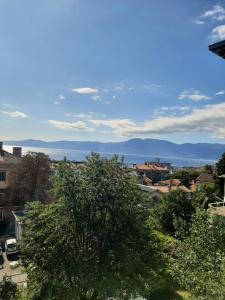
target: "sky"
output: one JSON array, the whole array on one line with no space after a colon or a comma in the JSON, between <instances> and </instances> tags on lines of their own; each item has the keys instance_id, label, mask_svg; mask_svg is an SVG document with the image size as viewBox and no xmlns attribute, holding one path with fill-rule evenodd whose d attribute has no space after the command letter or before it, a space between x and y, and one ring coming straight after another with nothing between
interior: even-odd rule
<instances>
[{"instance_id":1,"label":"sky","mask_svg":"<svg viewBox=\"0 0 225 300\"><path fill-rule=\"evenodd\" d=\"M49 141L58 140L121 141L133 138L152 138L163 139L178 143L193 142L225 143L225 61L208 50L210 44L225 39L225 1L200 0L57 0L0 0L0 140L40 139Z\"/></svg>"}]
</instances>

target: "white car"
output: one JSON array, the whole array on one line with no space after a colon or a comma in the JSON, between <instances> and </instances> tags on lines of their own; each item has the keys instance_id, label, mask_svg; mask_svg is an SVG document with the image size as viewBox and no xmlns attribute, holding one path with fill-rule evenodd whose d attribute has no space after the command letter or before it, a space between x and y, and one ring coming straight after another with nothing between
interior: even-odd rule
<instances>
[{"instance_id":1,"label":"white car","mask_svg":"<svg viewBox=\"0 0 225 300\"><path fill-rule=\"evenodd\" d=\"M5 249L6 255L10 254L14 254L19 252L19 250L17 242L15 238L10 238L12 239L7 239L5 243Z\"/></svg>"}]
</instances>

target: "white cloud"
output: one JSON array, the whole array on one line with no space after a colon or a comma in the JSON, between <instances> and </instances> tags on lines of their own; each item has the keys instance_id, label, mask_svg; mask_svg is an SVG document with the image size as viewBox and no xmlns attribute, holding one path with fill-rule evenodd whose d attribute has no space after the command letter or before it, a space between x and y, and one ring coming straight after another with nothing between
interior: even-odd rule
<instances>
[{"instance_id":1,"label":"white cloud","mask_svg":"<svg viewBox=\"0 0 225 300\"><path fill-rule=\"evenodd\" d=\"M1 104L5 107L13 109L11 108L14 108L14 105L6 103Z\"/></svg>"},{"instance_id":2,"label":"white cloud","mask_svg":"<svg viewBox=\"0 0 225 300\"><path fill-rule=\"evenodd\" d=\"M225 9L222 5L218 4L216 4L209 10L208 10L201 15L197 17L194 21L195 23L200 25L205 23L208 20L218 21L219 22L225 20Z\"/></svg>"},{"instance_id":3,"label":"white cloud","mask_svg":"<svg viewBox=\"0 0 225 300\"><path fill-rule=\"evenodd\" d=\"M159 90L162 86L159 84L155 84L154 83L150 84L144 85L144 89L145 89L151 92L155 92Z\"/></svg>"},{"instance_id":4,"label":"white cloud","mask_svg":"<svg viewBox=\"0 0 225 300\"><path fill-rule=\"evenodd\" d=\"M95 117L95 118L98 117L103 117L107 116L103 113L99 113L90 112L86 113L78 113L76 114L66 113L65 116L70 117L72 117L80 119L91 119Z\"/></svg>"},{"instance_id":5,"label":"white cloud","mask_svg":"<svg viewBox=\"0 0 225 300\"><path fill-rule=\"evenodd\" d=\"M141 136L158 135L168 134L185 133L205 133L210 134L218 138L225 138L225 103L210 105L200 109L195 109L188 114L182 116L160 117L156 117L148 121L140 123L136 123L129 119L99 119L89 120L89 122L96 126L103 126L112 129L115 134L119 136L136 136L143 135ZM183 107L184 111L188 108ZM166 106L164 110L167 110Z\"/></svg>"},{"instance_id":6,"label":"white cloud","mask_svg":"<svg viewBox=\"0 0 225 300\"><path fill-rule=\"evenodd\" d=\"M194 20L194 24L195 23L199 25L201 25L205 24L205 21L201 20L200 20L196 19L198 20Z\"/></svg>"},{"instance_id":7,"label":"white cloud","mask_svg":"<svg viewBox=\"0 0 225 300\"><path fill-rule=\"evenodd\" d=\"M58 98L58 99L62 101L66 99L65 96L64 97L61 93Z\"/></svg>"},{"instance_id":8,"label":"white cloud","mask_svg":"<svg viewBox=\"0 0 225 300\"><path fill-rule=\"evenodd\" d=\"M210 38L213 42L218 41L225 39L225 25L220 25L216 27L212 30L212 32L210 36Z\"/></svg>"},{"instance_id":9,"label":"white cloud","mask_svg":"<svg viewBox=\"0 0 225 300\"><path fill-rule=\"evenodd\" d=\"M123 85L125 84L119 84L115 85L112 89L114 91L119 92L123 90L125 86Z\"/></svg>"},{"instance_id":10,"label":"white cloud","mask_svg":"<svg viewBox=\"0 0 225 300\"><path fill-rule=\"evenodd\" d=\"M95 95L91 97L94 101L101 101L102 99L100 95Z\"/></svg>"},{"instance_id":11,"label":"white cloud","mask_svg":"<svg viewBox=\"0 0 225 300\"><path fill-rule=\"evenodd\" d=\"M153 115L156 116L162 115L169 112L169 113L176 114L184 114L191 110L191 107L187 106L169 106L171 107L161 106L163 107L159 107L153 110Z\"/></svg>"},{"instance_id":12,"label":"white cloud","mask_svg":"<svg viewBox=\"0 0 225 300\"><path fill-rule=\"evenodd\" d=\"M217 95L224 95L225 93L225 91L224 90L220 90L222 91L218 91L218 92L214 94Z\"/></svg>"},{"instance_id":13,"label":"white cloud","mask_svg":"<svg viewBox=\"0 0 225 300\"><path fill-rule=\"evenodd\" d=\"M79 113L81 114L74 114L66 113L65 116L70 117L74 117L80 119L88 119L93 118L93 115L91 114Z\"/></svg>"},{"instance_id":14,"label":"white cloud","mask_svg":"<svg viewBox=\"0 0 225 300\"><path fill-rule=\"evenodd\" d=\"M178 99L182 100L183 99L188 99L196 102L205 100L209 100L212 98L208 96L200 93L199 91L183 91L178 97Z\"/></svg>"},{"instance_id":15,"label":"white cloud","mask_svg":"<svg viewBox=\"0 0 225 300\"><path fill-rule=\"evenodd\" d=\"M68 122L53 120L48 120L49 124L50 124L57 128L65 130L87 131L93 131L94 129L87 126L85 122L81 121L73 122Z\"/></svg>"},{"instance_id":16,"label":"white cloud","mask_svg":"<svg viewBox=\"0 0 225 300\"><path fill-rule=\"evenodd\" d=\"M98 93L98 89L87 87L82 87L80 88L76 88L72 89L73 92L81 94L94 94Z\"/></svg>"},{"instance_id":17,"label":"white cloud","mask_svg":"<svg viewBox=\"0 0 225 300\"><path fill-rule=\"evenodd\" d=\"M108 127L114 130L115 133L119 135L121 131L131 129L135 124L134 122L128 119L93 119L95 120L90 120L89 122L96 126L103 126Z\"/></svg>"},{"instance_id":18,"label":"white cloud","mask_svg":"<svg viewBox=\"0 0 225 300\"><path fill-rule=\"evenodd\" d=\"M1 113L6 115L12 118L28 118L30 117L26 114L22 112L18 111L0 111Z\"/></svg>"},{"instance_id":19,"label":"white cloud","mask_svg":"<svg viewBox=\"0 0 225 300\"><path fill-rule=\"evenodd\" d=\"M142 135L146 136L153 135L174 134L179 133L205 133L210 134L219 138L225 138L225 103L220 103L222 104L217 104L208 106L201 109L197 109L193 110L190 114L184 116L166 117L160 117L154 118L150 120L140 124L136 124L130 120L124 119L119 119L108 121L98 120L97 124L107 126L114 129L115 134L122 136L135 136Z\"/></svg>"}]
</instances>

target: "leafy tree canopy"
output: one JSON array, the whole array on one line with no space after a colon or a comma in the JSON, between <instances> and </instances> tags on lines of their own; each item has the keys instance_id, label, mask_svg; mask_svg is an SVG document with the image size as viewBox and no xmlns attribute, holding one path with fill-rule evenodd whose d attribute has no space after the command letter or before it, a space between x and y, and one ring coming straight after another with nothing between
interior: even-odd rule
<instances>
[{"instance_id":1,"label":"leafy tree canopy","mask_svg":"<svg viewBox=\"0 0 225 300\"><path fill-rule=\"evenodd\" d=\"M159 225L163 231L174 236L179 235L187 235L191 221L192 215L195 211L195 208L193 204L192 197L190 193L186 193L180 190L171 191L163 196L160 200L156 208L155 212L158 218Z\"/></svg>"},{"instance_id":2,"label":"leafy tree canopy","mask_svg":"<svg viewBox=\"0 0 225 300\"><path fill-rule=\"evenodd\" d=\"M221 159L218 161L216 165L217 173L219 176L225 174L225 151L222 155Z\"/></svg>"},{"instance_id":3,"label":"leafy tree canopy","mask_svg":"<svg viewBox=\"0 0 225 300\"><path fill-rule=\"evenodd\" d=\"M210 215L207 211L199 210L194 218L190 234L180 245L177 250L177 258L172 260L171 266L173 278L184 288L198 299L225 299L225 290L224 286L225 280L225 232L224 228L225 222L223 217L219 217L214 215Z\"/></svg>"},{"instance_id":4,"label":"leafy tree canopy","mask_svg":"<svg viewBox=\"0 0 225 300\"><path fill-rule=\"evenodd\" d=\"M29 207L28 219L33 221L28 223L22 247L24 255L24 263L28 272L30 299L43 299L107 299L111 296L115 299L130 299L132 295L142 295L155 284L156 270L160 271L161 265L161 259L158 239L149 225L149 219L148 210L141 209L138 204L143 200L135 185L129 177L127 171L115 157L109 160L102 158L96 154L92 154L88 159L84 167L75 171L63 163L59 164L53 179L53 191L54 203L44 206L37 202L31 203Z\"/></svg>"},{"instance_id":5,"label":"leafy tree canopy","mask_svg":"<svg viewBox=\"0 0 225 300\"><path fill-rule=\"evenodd\" d=\"M200 171L192 169L188 169L184 170L183 169L181 170L176 170L171 176L171 178L175 178L180 179L182 185L187 186L185 187L190 187L190 185L191 181L196 179L200 174Z\"/></svg>"},{"instance_id":6,"label":"leafy tree canopy","mask_svg":"<svg viewBox=\"0 0 225 300\"><path fill-rule=\"evenodd\" d=\"M221 201L219 190L220 190L218 185L214 183L208 183L206 184L201 184L198 189L193 195L193 200L194 206L199 208L203 208L207 209L209 203Z\"/></svg>"}]
</instances>

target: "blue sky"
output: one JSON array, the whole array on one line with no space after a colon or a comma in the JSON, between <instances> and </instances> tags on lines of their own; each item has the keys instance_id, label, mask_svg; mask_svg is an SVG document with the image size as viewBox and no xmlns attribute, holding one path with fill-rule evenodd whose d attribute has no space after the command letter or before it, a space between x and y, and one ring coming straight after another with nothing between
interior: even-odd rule
<instances>
[{"instance_id":1,"label":"blue sky","mask_svg":"<svg viewBox=\"0 0 225 300\"><path fill-rule=\"evenodd\" d=\"M48 140L85 140L118 141L136 137L165 139L179 143L188 142L216 142L225 143L225 61L209 52L208 45L225 38L225 1L179 0L113 0L20 0L0 0L0 136L1 140L30 138Z\"/></svg>"}]
</instances>

